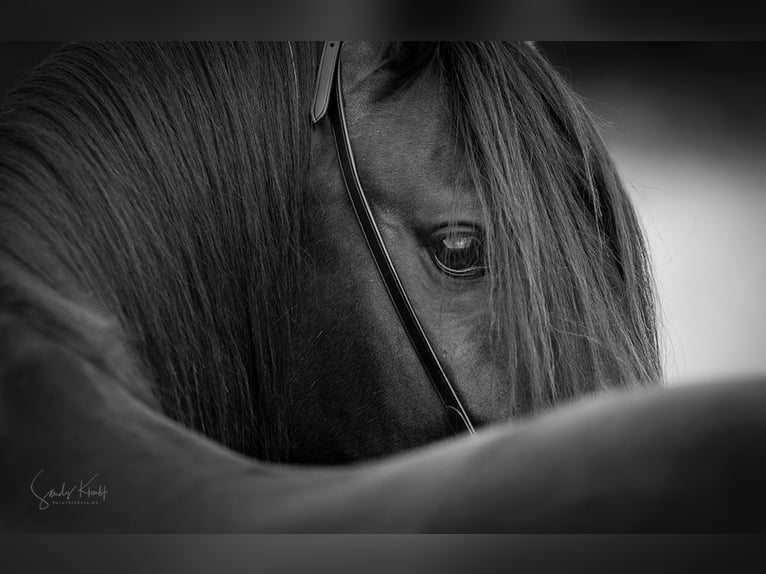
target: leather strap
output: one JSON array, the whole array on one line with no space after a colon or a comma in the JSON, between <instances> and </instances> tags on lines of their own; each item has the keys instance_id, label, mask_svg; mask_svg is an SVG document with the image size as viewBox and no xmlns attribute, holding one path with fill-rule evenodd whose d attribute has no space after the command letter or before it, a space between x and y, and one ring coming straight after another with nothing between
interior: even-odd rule
<instances>
[{"instance_id":1,"label":"leather strap","mask_svg":"<svg viewBox=\"0 0 766 574\"><path fill-rule=\"evenodd\" d=\"M343 106L340 56L340 41L326 42L319 73L320 80L326 80L330 73L333 80L329 86L318 80L317 91L312 116L316 123L328 111L335 139L337 153L344 182L356 216L376 265L399 317L422 364L445 408L455 433L465 429L471 434L476 432L456 390L449 380L414 310L395 269L374 219L371 208L365 196L355 163Z\"/></svg>"}]
</instances>

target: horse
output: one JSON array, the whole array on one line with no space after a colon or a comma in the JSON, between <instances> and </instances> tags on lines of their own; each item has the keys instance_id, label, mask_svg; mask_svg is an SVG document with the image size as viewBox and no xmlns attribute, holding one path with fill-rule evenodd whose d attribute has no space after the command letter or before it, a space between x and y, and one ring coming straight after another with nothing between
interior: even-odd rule
<instances>
[{"instance_id":1,"label":"horse","mask_svg":"<svg viewBox=\"0 0 766 574\"><path fill-rule=\"evenodd\" d=\"M527 43L314 43L72 44L58 49L11 93L0 112L0 285L3 427L0 454L10 470L3 479L3 525L14 530L457 531L697 525L706 528L762 525L764 505L756 484L764 469L748 448L713 452L740 465L733 474L719 464L716 480L684 485L701 456L710 429L752 434L763 445L763 425L755 414L765 399L760 382L672 392L651 391L661 383L655 299L647 250L638 219L588 109L534 46ZM115 498L78 509L41 508L67 492L66 483L92 477L103 480ZM606 503L625 491L628 495L623 519ZM646 431L645 415L654 418L656 429ZM618 455L621 440L635 449ZM712 491L709 505L694 505ZM642 462L658 472L641 474Z\"/></svg>"}]
</instances>

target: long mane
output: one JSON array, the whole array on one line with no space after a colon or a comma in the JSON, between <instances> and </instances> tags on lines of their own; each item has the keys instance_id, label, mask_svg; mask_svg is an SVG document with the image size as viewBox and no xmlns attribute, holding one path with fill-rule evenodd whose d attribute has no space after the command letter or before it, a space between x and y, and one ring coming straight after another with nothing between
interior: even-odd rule
<instances>
[{"instance_id":1,"label":"long mane","mask_svg":"<svg viewBox=\"0 0 766 574\"><path fill-rule=\"evenodd\" d=\"M112 318L128 352L121 359L138 384L131 391L176 420L246 454L269 460L284 459L289 438L283 415L289 403L290 329L298 296L302 262L303 197L308 187L311 128L308 117L319 47L311 43L69 45L56 52L7 97L0 112L0 259L0 308L18 300L18 285L39 282L33 302L89 317L81 323L94 329L98 316ZM595 389L655 382L660 376L652 281L639 223L590 116L577 98L538 52L524 44L444 43L416 47L393 43L386 57L402 70L398 90L412 74L437 70L452 113L454 134L461 147L464 173L480 193L486 222L495 341L512 374L517 412L526 414ZM25 279L10 281L12 267Z\"/></svg>"},{"instance_id":2,"label":"long mane","mask_svg":"<svg viewBox=\"0 0 766 574\"><path fill-rule=\"evenodd\" d=\"M78 304L116 318L144 382L142 395L171 417L239 451L267 459L280 460L288 440L281 416L288 397L287 380L290 317L300 261L302 209L310 156L308 111L317 51L315 45L290 43L162 44L70 44L54 54L7 97L0 118L0 247L3 257L22 265L27 272Z\"/></svg>"}]
</instances>

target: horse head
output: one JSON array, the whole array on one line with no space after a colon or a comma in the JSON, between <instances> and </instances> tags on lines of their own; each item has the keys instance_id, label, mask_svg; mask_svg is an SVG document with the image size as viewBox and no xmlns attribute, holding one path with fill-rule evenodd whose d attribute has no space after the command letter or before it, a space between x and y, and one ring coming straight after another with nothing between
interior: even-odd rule
<instances>
[{"instance_id":1,"label":"horse head","mask_svg":"<svg viewBox=\"0 0 766 574\"><path fill-rule=\"evenodd\" d=\"M359 182L402 285L470 420L478 425L519 418L595 389L656 382L658 373L650 282L639 229L630 205L586 112L532 46L350 43L341 50L343 116L353 157ZM344 189L331 121L322 121L313 130L307 249L310 271L304 294L303 322L294 337L290 450L296 460L341 461L391 453L451 434L447 412L432 387L381 280Z\"/></svg>"}]
</instances>

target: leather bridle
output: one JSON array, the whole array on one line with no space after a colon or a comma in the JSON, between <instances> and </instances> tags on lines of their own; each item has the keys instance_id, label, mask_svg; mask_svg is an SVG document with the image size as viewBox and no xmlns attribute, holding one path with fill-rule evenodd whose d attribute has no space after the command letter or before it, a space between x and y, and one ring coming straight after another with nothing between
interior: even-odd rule
<instances>
[{"instance_id":1,"label":"leather bridle","mask_svg":"<svg viewBox=\"0 0 766 574\"><path fill-rule=\"evenodd\" d=\"M314 125L327 114L333 130L338 158L343 179L356 216L376 265L403 326L435 390L443 403L454 431L459 432L465 428L471 435L476 431L454 387L447 376L415 312L391 260L363 189L355 163L344 111L340 55L342 41L327 41L324 45L318 72L314 100L311 112Z\"/></svg>"}]
</instances>

